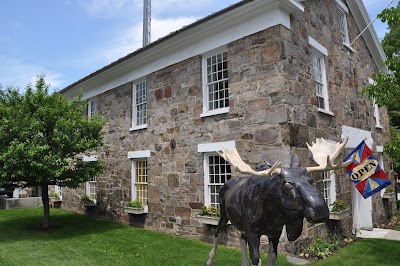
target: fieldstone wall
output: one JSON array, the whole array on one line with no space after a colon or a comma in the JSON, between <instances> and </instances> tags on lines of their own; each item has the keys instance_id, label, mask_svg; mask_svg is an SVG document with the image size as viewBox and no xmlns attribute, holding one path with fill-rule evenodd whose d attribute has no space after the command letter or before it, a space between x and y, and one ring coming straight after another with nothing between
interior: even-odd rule
<instances>
[{"instance_id":1,"label":"fieldstone wall","mask_svg":"<svg viewBox=\"0 0 400 266\"><path fill-rule=\"evenodd\" d=\"M106 163L106 172L97 178L98 193L97 206L97 215L124 222L138 224L123 212L123 203L131 200L131 162L127 157L128 151L151 150L151 156L148 160L149 190L148 214L139 219L144 227L176 234L195 236L207 240L213 230L212 226L200 224L195 218L204 203L203 155L197 152L197 144L235 140L237 149L245 161L255 167L264 155L272 161L281 161L283 165L289 165L292 155L296 153L305 165L312 165L311 155L305 144L319 137L339 141L343 125L371 131L377 145L382 145L389 139L387 111L382 108L380 114L382 129L376 129L372 103L365 97L358 96L358 89L368 84L368 77L377 70L362 38L353 45L354 52L343 46L336 22L336 7L333 0L304 1L305 13L295 13L291 18L292 29L276 26L228 44L228 60L230 107L230 113L200 118L203 106L201 57L197 56L148 75L148 129L130 131L132 117L132 84L128 83L97 96L99 113L106 117L105 136L105 146L98 151L101 159ZM312 37L328 49L329 55L326 63L330 104L334 117L318 112L312 73L308 36ZM285 249L298 252L303 244L316 235L326 235L330 232L325 224L316 225L305 223L302 237L293 244L286 243L282 245ZM84 212L84 208L79 203L79 196L85 192L83 188L75 190L63 189L63 207ZM351 204L351 183L347 175L337 172L337 197ZM378 196L373 196L373 219L376 224L385 222L385 213L382 199ZM237 246L237 231L228 228L226 243ZM342 231L347 235L351 232L352 216L341 222ZM359 32L353 19L349 16L350 39L354 39ZM318 189L323 187L321 175L314 174L313 178ZM384 169L390 169L386 160Z\"/></svg>"}]
</instances>

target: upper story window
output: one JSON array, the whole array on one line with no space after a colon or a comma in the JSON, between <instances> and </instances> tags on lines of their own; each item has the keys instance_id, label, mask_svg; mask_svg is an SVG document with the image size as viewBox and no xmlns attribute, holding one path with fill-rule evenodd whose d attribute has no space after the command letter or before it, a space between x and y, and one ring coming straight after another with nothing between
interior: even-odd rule
<instances>
[{"instance_id":1,"label":"upper story window","mask_svg":"<svg viewBox=\"0 0 400 266\"><path fill-rule=\"evenodd\" d=\"M329 104L329 98L327 86L327 79L326 70L325 59L328 55L328 50L316 41L313 38L309 37L309 43L312 47L311 54L311 60L314 80L315 82L315 93L317 100L318 111L331 115L334 114L330 111Z\"/></svg>"},{"instance_id":2,"label":"upper story window","mask_svg":"<svg viewBox=\"0 0 400 266\"><path fill-rule=\"evenodd\" d=\"M213 206L219 208L219 191L226 181L227 182L231 177L231 168L230 164L218 155L216 151L220 150L223 146L230 147L235 147L235 141L227 141L229 142L224 142L201 144L198 145L198 151L203 153L204 159L204 197L204 206Z\"/></svg>"},{"instance_id":3,"label":"upper story window","mask_svg":"<svg viewBox=\"0 0 400 266\"><path fill-rule=\"evenodd\" d=\"M338 18L339 28L341 32L342 38L343 43L348 45L350 44L349 37L348 27L347 20L347 16L349 12L349 11L346 5L340 0L336 0L336 2L338 6Z\"/></svg>"},{"instance_id":4,"label":"upper story window","mask_svg":"<svg viewBox=\"0 0 400 266\"><path fill-rule=\"evenodd\" d=\"M128 152L128 158L131 159L132 166L131 171L131 183L132 185L131 190L132 200L136 199L141 201L144 207L144 212L147 213L148 211L148 159L150 156L150 150L144 150L142 151L138 151Z\"/></svg>"},{"instance_id":5,"label":"upper story window","mask_svg":"<svg viewBox=\"0 0 400 266\"><path fill-rule=\"evenodd\" d=\"M97 100L95 99L90 99L88 102L88 107L87 114L88 112L88 117L90 117L96 114L97 112Z\"/></svg>"},{"instance_id":6,"label":"upper story window","mask_svg":"<svg viewBox=\"0 0 400 266\"><path fill-rule=\"evenodd\" d=\"M147 128L147 81L145 80L133 84L133 102L132 107L133 105L132 112L132 126L131 130L135 130L145 128Z\"/></svg>"},{"instance_id":7,"label":"upper story window","mask_svg":"<svg viewBox=\"0 0 400 266\"><path fill-rule=\"evenodd\" d=\"M379 108L374 99L373 102L374 110L375 126L377 128L381 128L379 129L383 128L381 124L380 123L380 115ZM370 78L369 77L369 82L371 85L375 84L375 81Z\"/></svg>"},{"instance_id":8,"label":"upper story window","mask_svg":"<svg viewBox=\"0 0 400 266\"><path fill-rule=\"evenodd\" d=\"M203 112L202 116L209 116L229 112L229 94L228 69L227 52L225 48L220 48L203 55L203 60L202 64L203 72Z\"/></svg>"}]
</instances>

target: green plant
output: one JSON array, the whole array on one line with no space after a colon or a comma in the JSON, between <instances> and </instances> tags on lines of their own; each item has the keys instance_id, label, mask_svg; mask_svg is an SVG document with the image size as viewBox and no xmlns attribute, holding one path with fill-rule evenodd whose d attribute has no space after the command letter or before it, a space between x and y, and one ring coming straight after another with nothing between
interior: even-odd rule
<instances>
[{"instance_id":1,"label":"green plant","mask_svg":"<svg viewBox=\"0 0 400 266\"><path fill-rule=\"evenodd\" d=\"M203 207L201 210L200 215L206 215L216 217L220 217L220 209L214 206L206 206L208 207Z\"/></svg>"},{"instance_id":2,"label":"green plant","mask_svg":"<svg viewBox=\"0 0 400 266\"><path fill-rule=\"evenodd\" d=\"M53 193L52 191L49 195L49 197L54 198L59 198L58 194L57 193L53 191Z\"/></svg>"},{"instance_id":3,"label":"green plant","mask_svg":"<svg viewBox=\"0 0 400 266\"><path fill-rule=\"evenodd\" d=\"M143 204L141 200L137 199L135 199L131 201L128 206L134 208L143 208Z\"/></svg>"},{"instance_id":4,"label":"green plant","mask_svg":"<svg viewBox=\"0 0 400 266\"><path fill-rule=\"evenodd\" d=\"M385 193L394 193L395 191L393 186L388 186L387 188L386 186Z\"/></svg>"},{"instance_id":5,"label":"green plant","mask_svg":"<svg viewBox=\"0 0 400 266\"><path fill-rule=\"evenodd\" d=\"M85 194L85 196L84 194L81 198L82 201L92 201L89 196Z\"/></svg>"},{"instance_id":6,"label":"green plant","mask_svg":"<svg viewBox=\"0 0 400 266\"><path fill-rule=\"evenodd\" d=\"M345 203L344 202L344 201L337 199L339 200L337 200L332 204L332 208L331 211L334 212L339 212L345 210L347 208Z\"/></svg>"},{"instance_id":7,"label":"green plant","mask_svg":"<svg viewBox=\"0 0 400 266\"><path fill-rule=\"evenodd\" d=\"M325 258L330 255L332 254L332 252L330 248L330 244L329 242L324 240L317 236L310 244L301 255L305 256L306 258L310 257Z\"/></svg>"}]
</instances>

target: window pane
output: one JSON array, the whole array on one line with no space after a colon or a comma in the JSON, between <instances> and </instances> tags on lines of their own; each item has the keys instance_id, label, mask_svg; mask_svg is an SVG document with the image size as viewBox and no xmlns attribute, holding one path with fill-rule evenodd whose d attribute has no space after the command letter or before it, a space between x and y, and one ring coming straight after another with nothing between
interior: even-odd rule
<instances>
[{"instance_id":1,"label":"window pane","mask_svg":"<svg viewBox=\"0 0 400 266\"><path fill-rule=\"evenodd\" d=\"M208 178L209 182L209 187L210 195L209 195L211 206L219 207L219 191L222 186L225 182L231 178L231 169L229 164L224 159L217 155L209 155L208 158L208 162L209 174Z\"/></svg>"},{"instance_id":2,"label":"window pane","mask_svg":"<svg viewBox=\"0 0 400 266\"><path fill-rule=\"evenodd\" d=\"M228 87L228 74L227 53L226 52L212 56L207 59L207 83L206 85L208 97L207 97L209 102L208 105L209 110L212 110L227 107L229 106L229 102L227 99L229 98Z\"/></svg>"}]
</instances>

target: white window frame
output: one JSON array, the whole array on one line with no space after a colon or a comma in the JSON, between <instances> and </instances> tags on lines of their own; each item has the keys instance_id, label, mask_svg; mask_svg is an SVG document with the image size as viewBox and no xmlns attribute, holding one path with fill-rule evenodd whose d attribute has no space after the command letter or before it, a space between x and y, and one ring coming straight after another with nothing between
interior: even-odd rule
<instances>
[{"instance_id":1,"label":"white window frame","mask_svg":"<svg viewBox=\"0 0 400 266\"><path fill-rule=\"evenodd\" d=\"M88 117L91 117L97 113L97 99L96 99L93 98L88 100L87 111Z\"/></svg>"},{"instance_id":2,"label":"white window frame","mask_svg":"<svg viewBox=\"0 0 400 266\"><path fill-rule=\"evenodd\" d=\"M148 162L148 158L150 158L150 151L148 150L143 150L141 151L134 151L128 152L128 157L131 161L131 200L137 199L138 195L137 193L136 186L138 183L136 182L136 178L137 162L141 162L145 161ZM148 163L147 165L147 182L141 183L139 184L146 184L147 186L147 190L145 194L147 195L146 199L147 203L144 207L144 213L148 213L148 183L149 185L148 178Z\"/></svg>"},{"instance_id":3,"label":"white window frame","mask_svg":"<svg viewBox=\"0 0 400 266\"><path fill-rule=\"evenodd\" d=\"M85 182L85 193L92 201L96 203L97 201L97 183L96 176L92 177L92 180ZM84 156L82 160L82 161L86 162L95 161L99 160L97 155L92 155L90 156ZM94 188L95 193L92 193L92 189Z\"/></svg>"},{"instance_id":4,"label":"white window frame","mask_svg":"<svg viewBox=\"0 0 400 266\"><path fill-rule=\"evenodd\" d=\"M333 205L332 205L336 200L336 176L334 171L324 171L323 174L323 185L324 183L323 189L324 189L323 193L325 201L330 210L332 209Z\"/></svg>"},{"instance_id":5,"label":"white window frame","mask_svg":"<svg viewBox=\"0 0 400 266\"><path fill-rule=\"evenodd\" d=\"M342 40L344 45L347 45L345 46L350 47L349 33L348 26L347 17L349 13L349 10L345 4L340 0L335 0L338 6L338 10L339 16L338 20L339 24L339 29L341 32L343 40Z\"/></svg>"},{"instance_id":6,"label":"white window frame","mask_svg":"<svg viewBox=\"0 0 400 266\"><path fill-rule=\"evenodd\" d=\"M228 88L226 88L228 91L228 106L218 108L210 110L209 105L209 85L207 77L207 70L208 66L207 63L207 59L214 56L220 55L224 53L227 53L227 48L225 47L221 47L213 50L203 54L202 57L202 70L203 92L203 112L200 117L204 117L227 113L229 112L229 76L227 77L222 77L222 79L218 79L218 82L224 81L228 82ZM228 71L228 67L227 65L226 71Z\"/></svg>"},{"instance_id":7,"label":"white window frame","mask_svg":"<svg viewBox=\"0 0 400 266\"><path fill-rule=\"evenodd\" d=\"M130 131L144 129L148 127L148 101L147 103L148 95L148 88L147 79L141 79L134 82L132 82L132 126L130 130ZM137 108L140 104L145 106L145 118L146 122L144 123L138 123L138 116L139 112ZM144 83L145 85L145 95L141 96L144 97L143 102L138 103L137 100L137 91L139 87L143 85ZM142 89L144 88L139 88Z\"/></svg>"},{"instance_id":8,"label":"white window frame","mask_svg":"<svg viewBox=\"0 0 400 266\"><path fill-rule=\"evenodd\" d=\"M209 176L209 160L210 156L218 156L217 150L218 152L223 147L235 148L235 141L227 141L225 142L216 142L212 143L200 144L198 146L198 152L203 154L204 179L204 205L207 206L212 206L210 205L218 206L218 204L212 204L211 198L211 194ZM223 158L220 159L224 160Z\"/></svg>"},{"instance_id":9,"label":"white window frame","mask_svg":"<svg viewBox=\"0 0 400 266\"><path fill-rule=\"evenodd\" d=\"M380 123L380 114L379 107L376 103L375 99L373 99L374 114L375 122L375 127L381 129L383 128L381 124ZM369 84L374 85L375 83L374 79L368 78Z\"/></svg>"},{"instance_id":10,"label":"white window frame","mask_svg":"<svg viewBox=\"0 0 400 266\"><path fill-rule=\"evenodd\" d=\"M384 170L384 165L383 156L384 146L376 146L376 152L378 156L377 160L382 170ZM380 191L381 197L386 192L386 188L385 188Z\"/></svg>"},{"instance_id":11,"label":"white window frame","mask_svg":"<svg viewBox=\"0 0 400 266\"><path fill-rule=\"evenodd\" d=\"M324 103L324 108L320 108L318 105L318 111L329 115L331 116L335 115L330 111L329 100L329 95L327 85L326 61L326 59L328 55L328 50L319 43L316 40L309 36L309 44L310 44L312 48L311 53L311 68L313 77L316 83L317 81L315 77L314 70L314 57L318 58L320 60L320 64L321 80L317 82L319 83L322 85L322 94L318 95L316 91L316 84L314 89L318 101L318 97L323 99Z\"/></svg>"},{"instance_id":12,"label":"white window frame","mask_svg":"<svg viewBox=\"0 0 400 266\"><path fill-rule=\"evenodd\" d=\"M60 198L61 201L62 199L62 187L57 185L55 185L54 188L55 194L56 192L59 198Z\"/></svg>"}]
</instances>

